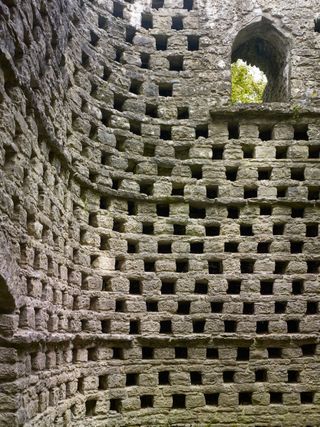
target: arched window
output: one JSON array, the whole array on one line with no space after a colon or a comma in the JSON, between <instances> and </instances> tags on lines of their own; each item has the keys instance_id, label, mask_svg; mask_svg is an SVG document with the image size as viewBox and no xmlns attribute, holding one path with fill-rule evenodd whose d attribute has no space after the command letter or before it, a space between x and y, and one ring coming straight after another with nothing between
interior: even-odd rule
<instances>
[{"instance_id":1,"label":"arched window","mask_svg":"<svg viewBox=\"0 0 320 427\"><path fill-rule=\"evenodd\" d=\"M266 76L268 81L263 97L263 102L286 102L289 97L289 73L290 69L289 46L288 41L282 33L275 28L269 20L263 18L258 22L252 23L239 32L233 44L232 51L232 64L241 59L250 65L258 67Z\"/></svg>"}]
</instances>

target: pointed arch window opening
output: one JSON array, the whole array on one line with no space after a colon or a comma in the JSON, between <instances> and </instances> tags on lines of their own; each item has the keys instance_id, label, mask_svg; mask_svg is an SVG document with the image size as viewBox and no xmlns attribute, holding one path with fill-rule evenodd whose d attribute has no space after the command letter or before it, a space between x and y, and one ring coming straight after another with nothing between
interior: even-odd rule
<instances>
[{"instance_id":1,"label":"pointed arch window opening","mask_svg":"<svg viewBox=\"0 0 320 427\"><path fill-rule=\"evenodd\" d=\"M286 102L289 100L290 92L289 84L290 80L290 54L289 43L286 37L266 18L263 18L259 21L251 24L239 31L233 43L231 59L233 72L235 64L239 64L239 59L243 63L247 64L250 75L259 73L259 68L262 80L267 79L261 102ZM232 100L234 103L234 88L233 86ZM248 95L248 101L244 102L251 102Z\"/></svg>"}]
</instances>

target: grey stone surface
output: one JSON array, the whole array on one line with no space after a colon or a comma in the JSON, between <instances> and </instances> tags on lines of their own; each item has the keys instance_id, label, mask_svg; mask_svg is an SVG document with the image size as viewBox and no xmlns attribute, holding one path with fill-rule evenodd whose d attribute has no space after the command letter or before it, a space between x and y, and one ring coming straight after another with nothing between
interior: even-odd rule
<instances>
[{"instance_id":1,"label":"grey stone surface","mask_svg":"<svg viewBox=\"0 0 320 427\"><path fill-rule=\"evenodd\" d=\"M313 426L320 426L319 315L319 244L320 72L320 25L317 0L299 2L254 0L225 2L218 0L72 0L0 0L0 425L8 427L90 426L94 427L143 426ZM262 105L230 105L230 65L238 56L262 67L270 82Z\"/></svg>"}]
</instances>

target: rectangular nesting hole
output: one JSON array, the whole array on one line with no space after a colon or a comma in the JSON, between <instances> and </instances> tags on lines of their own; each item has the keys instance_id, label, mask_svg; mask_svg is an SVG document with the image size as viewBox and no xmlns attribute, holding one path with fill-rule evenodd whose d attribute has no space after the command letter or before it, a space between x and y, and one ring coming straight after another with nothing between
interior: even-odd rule
<instances>
[{"instance_id":1,"label":"rectangular nesting hole","mask_svg":"<svg viewBox=\"0 0 320 427\"><path fill-rule=\"evenodd\" d=\"M178 301L177 314L183 315L191 313L190 312L190 308L191 302L189 301Z\"/></svg>"},{"instance_id":2,"label":"rectangular nesting hole","mask_svg":"<svg viewBox=\"0 0 320 427\"><path fill-rule=\"evenodd\" d=\"M190 205L189 208L189 217L193 219L202 219L206 217L206 209L204 208L193 205Z\"/></svg>"},{"instance_id":3,"label":"rectangular nesting hole","mask_svg":"<svg viewBox=\"0 0 320 427\"><path fill-rule=\"evenodd\" d=\"M290 333L298 333L299 331L299 327L300 321L296 319L286 320L287 326L287 332Z\"/></svg>"},{"instance_id":4,"label":"rectangular nesting hole","mask_svg":"<svg viewBox=\"0 0 320 427\"><path fill-rule=\"evenodd\" d=\"M172 71L179 71L177 72L183 71L184 67L184 59L182 55L172 55L174 56L170 56L167 58L169 63L169 70Z\"/></svg>"},{"instance_id":5,"label":"rectangular nesting hole","mask_svg":"<svg viewBox=\"0 0 320 427\"><path fill-rule=\"evenodd\" d=\"M206 236L211 237L215 236L219 236L220 234L220 225L212 224L210 225L206 225L205 228Z\"/></svg>"},{"instance_id":6,"label":"rectangular nesting hole","mask_svg":"<svg viewBox=\"0 0 320 427\"><path fill-rule=\"evenodd\" d=\"M190 374L190 381L191 385L201 385L202 383L202 373L198 371L191 371Z\"/></svg>"},{"instance_id":7,"label":"rectangular nesting hole","mask_svg":"<svg viewBox=\"0 0 320 427\"><path fill-rule=\"evenodd\" d=\"M204 243L202 242L194 242L190 243L190 253L197 254L202 254L204 251Z\"/></svg>"},{"instance_id":8,"label":"rectangular nesting hole","mask_svg":"<svg viewBox=\"0 0 320 427\"><path fill-rule=\"evenodd\" d=\"M238 123L228 123L228 139L230 140L234 139L238 140L240 137L240 128Z\"/></svg>"},{"instance_id":9,"label":"rectangular nesting hole","mask_svg":"<svg viewBox=\"0 0 320 427\"><path fill-rule=\"evenodd\" d=\"M203 295L208 293L208 281L204 279L197 279L195 282L194 293L197 294L203 294Z\"/></svg>"},{"instance_id":10,"label":"rectangular nesting hole","mask_svg":"<svg viewBox=\"0 0 320 427\"><path fill-rule=\"evenodd\" d=\"M113 398L114 399L110 399L110 411L115 411L113 412L121 413L122 409L122 403L121 399Z\"/></svg>"},{"instance_id":11,"label":"rectangular nesting hole","mask_svg":"<svg viewBox=\"0 0 320 427\"><path fill-rule=\"evenodd\" d=\"M191 177L195 179L199 179L199 180L203 178L202 167L202 165L192 165L190 166L191 172Z\"/></svg>"},{"instance_id":12,"label":"rectangular nesting hole","mask_svg":"<svg viewBox=\"0 0 320 427\"><path fill-rule=\"evenodd\" d=\"M300 380L300 372L296 370L289 370L287 371L288 379L288 383L298 383Z\"/></svg>"},{"instance_id":13,"label":"rectangular nesting hole","mask_svg":"<svg viewBox=\"0 0 320 427\"><path fill-rule=\"evenodd\" d=\"M273 235L283 235L285 230L285 223L277 223L273 224Z\"/></svg>"},{"instance_id":14,"label":"rectangular nesting hole","mask_svg":"<svg viewBox=\"0 0 320 427\"><path fill-rule=\"evenodd\" d=\"M178 184L174 183L172 184L172 188L171 195L174 196L184 196L184 184Z\"/></svg>"},{"instance_id":15,"label":"rectangular nesting hole","mask_svg":"<svg viewBox=\"0 0 320 427\"><path fill-rule=\"evenodd\" d=\"M196 139L202 138L206 138L207 139L209 137L209 133L208 124L199 124L201 125L197 125L195 129L195 133Z\"/></svg>"},{"instance_id":16,"label":"rectangular nesting hole","mask_svg":"<svg viewBox=\"0 0 320 427\"><path fill-rule=\"evenodd\" d=\"M276 148L276 159L285 159L287 158L288 148L287 146L279 146L277 147Z\"/></svg>"},{"instance_id":17,"label":"rectangular nesting hole","mask_svg":"<svg viewBox=\"0 0 320 427\"><path fill-rule=\"evenodd\" d=\"M267 370L265 369L257 369L255 372L255 382L266 382L268 381Z\"/></svg>"},{"instance_id":18,"label":"rectangular nesting hole","mask_svg":"<svg viewBox=\"0 0 320 427\"><path fill-rule=\"evenodd\" d=\"M193 329L193 333L204 333L206 321L201 319L202 320L193 320L192 323Z\"/></svg>"},{"instance_id":19,"label":"rectangular nesting hole","mask_svg":"<svg viewBox=\"0 0 320 427\"><path fill-rule=\"evenodd\" d=\"M188 119L189 117L189 107L177 107L177 119L179 120Z\"/></svg>"},{"instance_id":20,"label":"rectangular nesting hole","mask_svg":"<svg viewBox=\"0 0 320 427\"><path fill-rule=\"evenodd\" d=\"M152 408L154 405L154 396L152 395L141 395L140 398L140 405L142 409L145 408Z\"/></svg>"},{"instance_id":21,"label":"rectangular nesting hole","mask_svg":"<svg viewBox=\"0 0 320 427\"><path fill-rule=\"evenodd\" d=\"M223 272L223 264L221 260L208 260L208 270L209 274L222 274Z\"/></svg>"},{"instance_id":22,"label":"rectangular nesting hole","mask_svg":"<svg viewBox=\"0 0 320 427\"><path fill-rule=\"evenodd\" d=\"M320 261L313 260L309 260L308 262L307 260L307 273L316 274L319 272Z\"/></svg>"},{"instance_id":23,"label":"rectangular nesting hole","mask_svg":"<svg viewBox=\"0 0 320 427\"><path fill-rule=\"evenodd\" d=\"M137 373L127 373L126 376L126 386L134 386L139 384L139 374Z\"/></svg>"},{"instance_id":24,"label":"rectangular nesting hole","mask_svg":"<svg viewBox=\"0 0 320 427\"><path fill-rule=\"evenodd\" d=\"M95 32L91 30L90 33L90 44L93 46L97 46L99 42L100 38Z\"/></svg>"},{"instance_id":25,"label":"rectangular nesting hole","mask_svg":"<svg viewBox=\"0 0 320 427\"><path fill-rule=\"evenodd\" d=\"M207 359L211 359L215 360L219 359L219 352L218 348L210 347L209 346L206 350L206 357Z\"/></svg>"},{"instance_id":26,"label":"rectangular nesting hole","mask_svg":"<svg viewBox=\"0 0 320 427\"><path fill-rule=\"evenodd\" d=\"M238 248L239 244L238 242L225 242L224 247L224 252L232 253L236 253L238 252Z\"/></svg>"},{"instance_id":27,"label":"rectangular nesting hole","mask_svg":"<svg viewBox=\"0 0 320 427\"><path fill-rule=\"evenodd\" d=\"M314 237L318 236L318 224L314 223L315 224L307 224L306 227L306 237Z\"/></svg>"},{"instance_id":28,"label":"rectangular nesting hole","mask_svg":"<svg viewBox=\"0 0 320 427\"><path fill-rule=\"evenodd\" d=\"M133 40L136 34L136 30L135 27L128 25L130 26L126 26L126 30L125 39L127 43L133 44Z\"/></svg>"},{"instance_id":29,"label":"rectangular nesting hole","mask_svg":"<svg viewBox=\"0 0 320 427\"><path fill-rule=\"evenodd\" d=\"M237 331L237 322L233 320L225 320L224 323L224 332L228 333L232 333Z\"/></svg>"},{"instance_id":30,"label":"rectangular nesting hole","mask_svg":"<svg viewBox=\"0 0 320 427\"><path fill-rule=\"evenodd\" d=\"M301 404L313 404L314 402L314 397L315 393L313 392L301 392L300 395L300 400Z\"/></svg>"},{"instance_id":31,"label":"rectangular nesting hole","mask_svg":"<svg viewBox=\"0 0 320 427\"><path fill-rule=\"evenodd\" d=\"M269 400L270 404L282 404L283 402L283 393L279 392L269 392Z\"/></svg>"},{"instance_id":32,"label":"rectangular nesting hole","mask_svg":"<svg viewBox=\"0 0 320 427\"><path fill-rule=\"evenodd\" d=\"M226 178L227 180L232 181L236 181L238 172L238 167L226 167L226 172L225 170Z\"/></svg>"},{"instance_id":33,"label":"rectangular nesting hole","mask_svg":"<svg viewBox=\"0 0 320 427\"><path fill-rule=\"evenodd\" d=\"M154 357L154 348L150 347L142 347L142 359L153 359Z\"/></svg>"},{"instance_id":34,"label":"rectangular nesting hole","mask_svg":"<svg viewBox=\"0 0 320 427\"><path fill-rule=\"evenodd\" d=\"M282 357L282 348L276 347L269 347L268 349L267 347L268 358L273 359L277 359Z\"/></svg>"},{"instance_id":35,"label":"rectangular nesting hole","mask_svg":"<svg viewBox=\"0 0 320 427\"><path fill-rule=\"evenodd\" d=\"M276 260L278 261L275 261L274 274L285 274L289 263L289 261L280 260Z\"/></svg>"},{"instance_id":36,"label":"rectangular nesting hole","mask_svg":"<svg viewBox=\"0 0 320 427\"><path fill-rule=\"evenodd\" d=\"M124 299L117 299L115 302L115 312L125 312L127 311L126 302Z\"/></svg>"},{"instance_id":37,"label":"rectangular nesting hole","mask_svg":"<svg viewBox=\"0 0 320 427\"><path fill-rule=\"evenodd\" d=\"M164 0L152 0L152 8L157 10L164 7Z\"/></svg>"},{"instance_id":38,"label":"rectangular nesting hole","mask_svg":"<svg viewBox=\"0 0 320 427\"><path fill-rule=\"evenodd\" d=\"M308 187L308 200L318 200L319 198L320 188L318 187L312 186L314 187Z\"/></svg>"},{"instance_id":39,"label":"rectangular nesting hole","mask_svg":"<svg viewBox=\"0 0 320 427\"><path fill-rule=\"evenodd\" d=\"M154 300L147 300L146 303L146 310L149 312L158 312L158 301Z\"/></svg>"},{"instance_id":40,"label":"rectangular nesting hole","mask_svg":"<svg viewBox=\"0 0 320 427\"><path fill-rule=\"evenodd\" d=\"M181 160L185 160L189 158L189 153L190 147L188 146L182 146L180 147L175 147L175 158Z\"/></svg>"},{"instance_id":41,"label":"rectangular nesting hole","mask_svg":"<svg viewBox=\"0 0 320 427\"><path fill-rule=\"evenodd\" d=\"M130 132L131 132L136 135L141 136L141 122L140 122L133 120L129 120L130 128Z\"/></svg>"},{"instance_id":42,"label":"rectangular nesting hole","mask_svg":"<svg viewBox=\"0 0 320 427\"><path fill-rule=\"evenodd\" d=\"M175 347L175 358L178 359L187 359L188 357L188 348L186 347Z\"/></svg>"},{"instance_id":43,"label":"rectangular nesting hole","mask_svg":"<svg viewBox=\"0 0 320 427\"><path fill-rule=\"evenodd\" d=\"M176 260L176 272L179 273L187 273L189 270L189 261L186 259L179 259L181 260Z\"/></svg>"},{"instance_id":44,"label":"rectangular nesting hole","mask_svg":"<svg viewBox=\"0 0 320 427\"><path fill-rule=\"evenodd\" d=\"M167 254L172 253L172 246L171 242L158 242L158 253Z\"/></svg>"},{"instance_id":45,"label":"rectangular nesting hole","mask_svg":"<svg viewBox=\"0 0 320 427\"><path fill-rule=\"evenodd\" d=\"M274 305L274 310L275 314L282 314L286 312L287 305L287 301L276 301Z\"/></svg>"},{"instance_id":46,"label":"rectangular nesting hole","mask_svg":"<svg viewBox=\"0 0 320 427\"><path fill-rule=\"evenodd\" d=\"M256 324L256 333L259 334L265 334L269 333L269 322L267 321L257 321Z\"/></svg>"},{"instance_id":47,"label":"rectangular nesting hole","mask_svg":"<svg viewBox=\"0 0 320 427\"><path fill-rule=\"evenodd\" d=\"M227 370L223 372L223 382L226 383L233 383L234 381L235 371L231 370Z\"/></svg>"},{"instance_id":48,"label":"rectangular nesting hole","mask_svg":"<svg viewBox=\"0 0 320 427\"><path fill-rule=\"evenodd\" d=\"M141 27L146 29L148 30L153 28L153 17L151 13L142 13L141 16Z\"/></svg>"},{"instance_id":49,"label":"rectangular nesting hole","mask_svg":"<svg viewBox=\"0 0 320 427\"><path fill-rule=\"evenodd\" d=\"M240 294L241 290L241 284L242 284L241 280L228 280L227 294L231 294L237 295L235 294Z\"/></svg>"},{"instance_id":50,"label":"rectangular nesting hole","mask_svg":"<svg viewBox=\"0 0 320 427\"><path fill-rule=\"evenodd\" d=\"M263 125L259 126L259 138L263 141L268 141L273 139L273 126L267 125Z\"/></svg>"},{"instance_id":51,"label":"rectangular nesting hole","mask_svg":"<svg viewBox=\"0 0 320 427\"><path fill-rule=\"evenodd\" d=\"M224 151L224 146L222 145L214 146L212 149L212 159L215 160L221 160L223 159Z\"/></svg>"},{"instance_id":52,"label":"rectangular nesting hole","mask_svg":"<svg viewBox=\"0 0 320 427\"><path fill-rule=\"evenodd\" d=\"M242 148L243 154L243 158L245 159L249 159L254 158L255 154L255 147L251 145L243 145Z\"/></svg>"},{"instance_id":53,"label":"rectangular nesting hole","mask_svg":"<svg viewBox=\"0 0 320 427\"><path fill-rule=\"evenodd\" d=\"M320 33L320 18L316 18L314 21L314 30L316 33Z\"/></svg>"},{"instance_id":54,"label":"rectangular nesting hole","mask_svg":"<svg viewBox=\"0 0 320 427\"><path fill-rule=\"evenodd\" d=\"M161 282L161 294L167 295L174 294L175 294L176 281L171 279L162 279Z\"/></svg>"},{"instance_id":55,"label":"rectangular nesting hole","mask_svg":"<svg viewBox=\"0 0 320 427\"><path fill-rule=\"evenodd\" d=\"M109 319L103 319L105 320L101 320L101 332L104 334L109 334L111 331L111 320Z\"/></svg>"},{"instance_id":56,"label":"rectangular nesting hole","mask_svg":"<svg viewBox=\"0 0 320 427\"><path fill-rule=\"evenodd\" d=\"M193 0L183 0L183 9L185 9L189 11L191 11L193 8Z\"/></svg>"},{"instance_id":57,"label":"rectangular nesting hole","mask_svg":"<svg viewBox=\"0 0 320 427\"><path fill-rule=\"evenodd\" d=\"M150 54L141 52L140 57L141 68L145 69L149 69L150 65Z\"/></svg>"},{"instance_id":58,"label":"rectangular nesting hole","mask_svg":"<svg viewBox=\"0 0 320 427\"><path fill-rule=\"evenodd\" d=\"M260 280L260 294L263 295L272 295L273 293L273 289L274 281L272 280Z\"/></svg>"},{"instance_id":59,"label":"rectangular nesting hole","mask_svg":"<svg viewBox=\"0 0 320 427\"><path fill-rule=\"evenodd\" d=\"M116 17L122 18L125 16L123 15L124 9L124 5L120 3L116 2L113 2L113 16Z\"/></svg>"},{"instance_id":60,"label":"rectangular nesting hole","mask_svg":"<svg viewBox=\"0 0 320 427\"><path fill-rule=\"evenodd\" d=\"M211 185L206 187L206 194L207 198L212 199L218 198L219 194L219 189L218 185Z\"/></svg>"},{"instance_id":61,"label":"rectangular nesting hole","mask_svg":"<svg viewBox=\"0 0 320 427\"><path fill-rule=\"evenodd\" d=\"M302 140L307 141L309 140L308 129L308 125L306 124L302 124L300 125L294 125L294 140Z\"/></svg>"},{"instance_id":62,"label":"rectangular nesting hole","mask_svg":"<svg viewBox=\"0 0 320 427\"><path fill-rule=\"evenodd\" d=\"M210 306L211 304L211 313L222 313L223 311L224 302L222 301L211 301Z\"/></svg>"},{"instance_id":63,"label":"rectangular nesting hole","mask_svg":"<svg viewBox=\"0 0 320 427\"><path fill-rule=\"evenodd\" d=\"M159 92L159 96L166 97L172 97L173 95L173 84L171 83L159 83L158 88Z\"/></svg>"},{"instance_id":64,"label":"rectangular nesting hole","mask_svg":"<svg viewBox=\"0 0 320 427\"><path fill-rule=\"evenodd\" d=\"M173 224L173 234L176 235L186 235L186 226L182 224Z\"/></svg>"},{"instance_id":65,"label":"rectangular nesting hole","mask_svg":"<svg viewBox=\"0 0 320 427\"><path fill-rule=\"evenodd\" d=\"M143 223L142 226L142 233L148 235L153 235L154 233L154 224L152 223Z\"/></svg>"},{"instance_id":66,"label":"rectangular nesting hole","mask_svg":"<svg viewBox=\"0 0 320 427\"><path fill-rule=\"evenodd\" d=\"M182 394L173 394L172 397L172 408L175 409L185 409L186 407L186 395Z\"/></svg>"},{"instance_id":67,"label":"rectangular nesting hole","mask_svg":"<svg viewBox=\"0 0 320 427\"><path fill-rule=\"evenodd\" d=\"M147 272L155 272L155 261L153 260L145 260L144 263L144 271Z\"/></svg>"},{"instance_id":68,"label":"rectangular nesting hole","mask_svg":"<svg viewBox=\"0 0 320 427\"><path fill-rule=\"evenodd\" d=\"M137 79L131 79L131 83L129 89L130 92L137 95L141 94L142 86L143 82Z\"/></svg>"},{"instance_id":69,"label":"rectangular nesting hole","mask_svg":"<svg viewBox=\"0 0 320 427\"><path fill-rule=\"evenodd\" d=\"M243 308L242 313L245 315L253 315L255 312L255 307L254 303L248 302L244 302L243 304Z\"/></svg>"},{"instance_id":70,"label":"rectangular nesting hole","mask_svg":"<svg viewBox=\"0 0 320 427\"><path fill-rule=\"evenodd\" d=\"M196 35L188 35L187 38L187 49L190 51L198 51L199 49L200 41L200 37Z\"/></svg>"},{"instance_id":71,"label":"rectangular nesting hole","mask_svg":"<svg viewBox=\"0 0 320 427\"><path fill-rule=\"evenodd\" d=\"M206 393L204 394L205 400L205 404L208 406L218 406L219 402L219 393Z\"/></svg>"},{"instance_id":72,"label":"rectangular nesting hole","mask_svg":"<svg viewBox=\"0 0 320 427\"><path fill-rule=\"evenodd\" d=\"M98 389L101 390L107 390L108 388L108 375L104 374L106 375L100 375L98 378Z\"/></svg>"},{"instance_id":73,"label":"rectangular nesting hole","mask_svg":"<svg viewBox=\"0 0 320 427\"><path fill-rule=\"evenodd\" d=\"M96 408L97 400L95 399L90 399L85 402L85 415L88 416L94 416L96 412Z\"/></svg>"},{"instance_id":74,"label":"rectangular nesting hole","mask_svg":"<svg viewBox=\"0 0 320 427\"><path fill-rule=\"evenodd\" d=\"M313 315L318 314L319 310L319 305L318 301L307 301L306 315Z\"/></svg>"},{"instance_id":75,"label":"rectangular nesting hole","mask_svg":"<svg viewBox=\"0 0 320 427\"><path fill-rule=\"evenodd\" d=\"M240 392L239 395L238 399L239 405L252 405L252 397L253 393L251 392Z\"/></svg>"},{"instance_id":76,"label":"rectangular nesting hole","mask_svg":"<svg viewBox=\"0 0 320 427\"><path fill-rule=\"evenodd\" d=\"M172 138L172 127L167 125L160 125L160 139L165 140L171 140Z\"/></svg>"},{"instance_id":77,"label":"rectangular nesting hole","mask_svg":"<svg viewBox=\"0 0 320 427\"><path fill-rule=\"evenodd\" d=\"M250 358L250 348L248 347L238 347L237 349L237 353L236 360L239 361L248 361Z\"/></svg>"},{"instance_id":78,"label":"rectangular nesting hole","mask_svg":"<svg viewBox=\"0 0 320 427\"><path fill-rule=\"evenodd\" d=\"M253 236L253 229L252 224L240 224L240 235L243 236Z\"/></svg>"},{"instance_id":79,"label":"rectangular nesting hole","mask_svg":"<svg viewBox=\"0 0 320 427\"><path fill-rule=\"evenodd\" d=\"M98 18L98 27L101 29L106 30L108 25L107 20L104 16L99 15Z\"/></svg>"},{"instance_id":80,"label":"rectangular nesting hole","mask_svg":"<svg viewBox=\"0 0 320 427\"><path fill-rule=\"evenodd\" d=\"M136 279L129 279L129 293L135 295L141 295L142 293L142 283L140 280Z\"/></svg>"},{"instance_id":81,"label":"rectangular nesting hole","mask_svg":"<svg viewBox=\"0 0 320 427\"><path fill-rule=\"evenodd\" d=\"M258 190L257 187L244 187L243 194L244 199L253 198L257 198L258 194Z\"/></svg>"},{"instance_id":82,"label":"rectangular nesting hole","mask_svg":"<svg viewBox=\"0 0 320 427\"><path fill-rule=\"evenodd\" d=\"M156 34L158 35L154 35L155 40L156 44L156 50L160 51L164 51L167 50L168 40L168 36L163 34Z\"/></svg>"},{"instance_id":83,"label":"rectangular nesting hole","mask_svg":"<svg viewBox=\"0 0 320 427\"><path fill-rule=\"evenodd\" d=\"M170 375L169 371L160 371L158 374L158 384L161 385L170 385Z\"/></svg>"},{"instance_id":84,"label":"rectangular nesting hole","mask_svg":"<svg viewBox=\"0 0 320 427\"><path fill-rule=\"evenodd\" d=\"M301 346L302 354L303 356L307 356L310 357L315 355L317 347L316 344L305 344Z\"/></svg>"},{"instance_id":85,"label":"rectangular nesting hole","mask_svg":"<svg viewBox=\"0 0 320 427\"><path fill-rule=\"evenodd\" d=\"M303 218L304 216L305 209L302 207L296 207L291 209L291 217L294 218Z\"/></svg>"},{"instance_id":86,"label":"rectangular nesting hole","mask_svg":"<svg viewBox=\"0 0 320 427\"><path fill-rule=\"evenodd\" d=\"M158 106L153 104L146 104L146 115L150 116L148 117L157 118L158 116ZM149 145L151 145L150 143Z\"/></svg>"},{"instance_id":87,"label":"rectangular nesting hole","mask_svg":"<svg viewBox=\"0 0 320 427\"><path fill-rule=\"evenodd\" d=\"M140 185L140 193L148 196L152 195L153 191L153 187L154 183L152 182L141 182Z\"/></svg>"},{"instance_id":88,"label":"rectangular nesting hole","mask_svg":"<svg viewBox=\"0 0 320 427\"><path fill-rule=\"evenodd\" d=\"M320 146L318 145L313 145L308 147L309 151L309 153L308 158L313 159L319 159L320 155Z\"/></svg>"},{"instance_id":89,"label":"rectangular nesting hole","mask_svg":"<svg viewBox=\"0 0 320 427\"><path fill-rule=\"evenodd\" d=\"M161 322L160 320L160 324L159 333L162 334L171 334L172 332L172 324L171 320L162 320Z\"/></svg>"},{"instance_id":90,"label":"rectangular nesting hole","mask_svg":"<svg viewBox=\"0 0 320 427\"><path fill-rule=\"evenodd\" d=\"M171 18L173 19L172 20L171 29L178 31L183 30L184 26L183 25L183 17L181 16L175 16Z\"/></svg>"}]
</instances>

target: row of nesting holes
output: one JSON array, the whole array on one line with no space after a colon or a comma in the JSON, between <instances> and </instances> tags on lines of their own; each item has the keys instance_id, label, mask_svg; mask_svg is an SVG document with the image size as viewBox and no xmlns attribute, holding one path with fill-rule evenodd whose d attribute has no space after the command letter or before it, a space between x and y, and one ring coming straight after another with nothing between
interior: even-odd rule
<instances>
[{"instance_id":1,"label":"row of nesting holes","mask_svg":"<svg viewBox=\"0 0 320 427\"><path fill-rule=\"evenodd\" d=\"M187 394L172 394L172 409L183 409L187 408L186 403ZM249 391L238 392L238 405L253 405L253 392ZM205 405L208 406L219 406L219 399L220 393L204 393ZM154 408L154 395L140 395L140 402L141 408ZM269 392L269 404L283 404L283 397L288 393L278 392ZM300 392L299 395L301 404L313 404L314 400L315 392ZM86 401L86 416L96 416L96 409L97 399L91 399ZM110 399L110 411L122 412L122 403L121 399Z\"/></svg>"}]
</instances>

